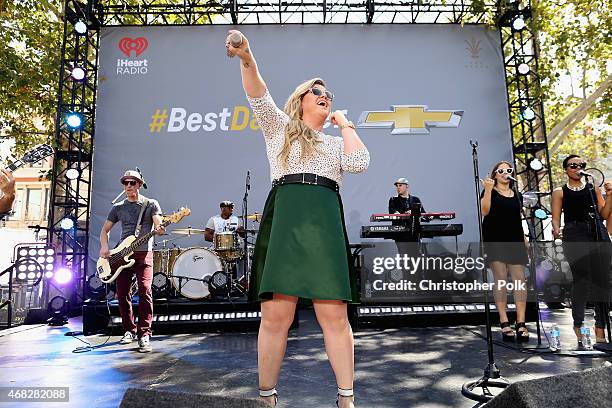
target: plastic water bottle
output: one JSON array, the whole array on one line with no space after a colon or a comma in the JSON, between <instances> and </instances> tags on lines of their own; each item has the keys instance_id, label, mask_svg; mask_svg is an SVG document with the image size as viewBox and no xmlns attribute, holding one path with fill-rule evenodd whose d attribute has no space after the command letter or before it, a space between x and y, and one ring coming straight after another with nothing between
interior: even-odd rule
<instances>
[{"instance_id":1,"label":"plastic water bottle","mask_svg":"<svg viewBox=\"0 0 612 408\"><path fill-rule=\"evenodd\" d=\"M557 325L555 323L550 330L550 334L549 347L552 352L559 350L561 347L560 335L560 331Z\"/></svg>"},{"instance_id":2,"label":"plastic water bottle","mask_svg":"<svg viewBox=\"0 0 612 408\"><path fill-rule=\"evenodd\" d=\"M592 340L590 336L590 328L585 326L581 327L582 343L583 345L586 350L591 350L593 349Z\"/></svg>"}]
</instances>

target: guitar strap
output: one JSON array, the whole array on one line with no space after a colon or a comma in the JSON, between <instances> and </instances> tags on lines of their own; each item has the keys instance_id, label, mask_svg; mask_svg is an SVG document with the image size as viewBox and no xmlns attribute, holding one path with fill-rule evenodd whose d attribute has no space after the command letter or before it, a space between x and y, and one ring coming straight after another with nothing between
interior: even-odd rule
<instances>
[{"instance_id":1,"label":"guitar strap","mask_svg":"<svg viewBox=\"0 0 612 408\"><path fill-rule=\"evenodd\" d=\"M146 208L147 208L149 201L146 197L142 196L143 200L137 223L135 230L135 236L138 238L140 234L141 225L142 221L142 218Z\"/></svg>"}]
</instances>

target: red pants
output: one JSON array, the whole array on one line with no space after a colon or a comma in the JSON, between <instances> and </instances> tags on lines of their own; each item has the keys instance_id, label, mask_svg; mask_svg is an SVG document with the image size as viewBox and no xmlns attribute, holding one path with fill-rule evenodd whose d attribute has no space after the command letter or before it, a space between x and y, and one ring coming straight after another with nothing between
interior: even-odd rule
<instances>
[{"instance_id":1,"label":"red pants","mask_svg":"<svg viewBox=\"0 0 612 408\"><path fill-rule=\"evenodd\" d=\"M123 325L125 331L136 332L139 338L145 335L151 335L151 329L153 318L153 300L151 287L153 275L153 252L137 251L130 257L135 260L135 264L130 268L123 270L116 279L116 286L118 302ZM132 308L131 283L134 272L136 274L138 289L139 300L138 309L138 325L135 324Z\"/></svg>"}]
</instances>

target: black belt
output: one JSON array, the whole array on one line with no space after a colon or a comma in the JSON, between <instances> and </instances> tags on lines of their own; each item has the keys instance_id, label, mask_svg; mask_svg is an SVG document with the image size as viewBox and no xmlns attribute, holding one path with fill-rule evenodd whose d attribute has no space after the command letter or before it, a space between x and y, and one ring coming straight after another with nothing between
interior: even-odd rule
<instances>
[{"instance_id":1,"label":"black belt","mask_svg":"<svg viewBox=\"0 0 612 408\"><path fill-rule=\"evenodd\" d=\"M318 185L326 187L331 189L335 191L335 192L339 192L339 188L338 183L333 180L326 177L315 174L309 173L300 173L296 174L291 174L283 176L279 179L273 180L272 184L274 188L279 185L288 184L294 184L296 183L301 184Z\"/></svg>"}]
</instances>

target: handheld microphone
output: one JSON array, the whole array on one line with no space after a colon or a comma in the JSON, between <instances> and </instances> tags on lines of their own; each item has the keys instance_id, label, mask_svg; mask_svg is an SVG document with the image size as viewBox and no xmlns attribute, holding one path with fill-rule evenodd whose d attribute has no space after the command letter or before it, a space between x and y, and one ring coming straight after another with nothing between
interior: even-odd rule
<instances>
[{"instance_id":1,"label":"handheld microphone","mask_svg":"<svg viewBox=\"0 0 612 408\"><path fill-rule=\"evenodd\" d=\"M580 170L579 173L582 176L587 176L593 178L595 177L590 173L586 172L582 170Z\"/></svg>"},{"instance_id":2,"label":"handheld microphone","mask_svg":"<svg viewBox=\"0 0 612 408\"><path fill-rule=\"evenodd\" d=\"M141 171L137 166L136 169L140 175L143 182L143 185L144 189L148 189L147 185L144 179L144 177Z\"/></svg>"},{"instance_id":3,"label":"handheld microphone","mask_svg":"<svg viewBox=\"0 0 612 408\"><path fill-rule=\"evenodd\" d=\"M229 40L231 45L235 48L239 48L242 44L242 35L238 33L232 33L230 36Z\"/></svg>"},{"instance_id":4,"label":"handheld microphone","mask_svg":"<svg viewBox=\"0 0 612 408\"><path fill-rule=\"evenodd\" d=\"M507 179L512 181L516 183L518 183L518 182L515 178L511 176L507 176Z\"/></svg>"}]
</instances>

